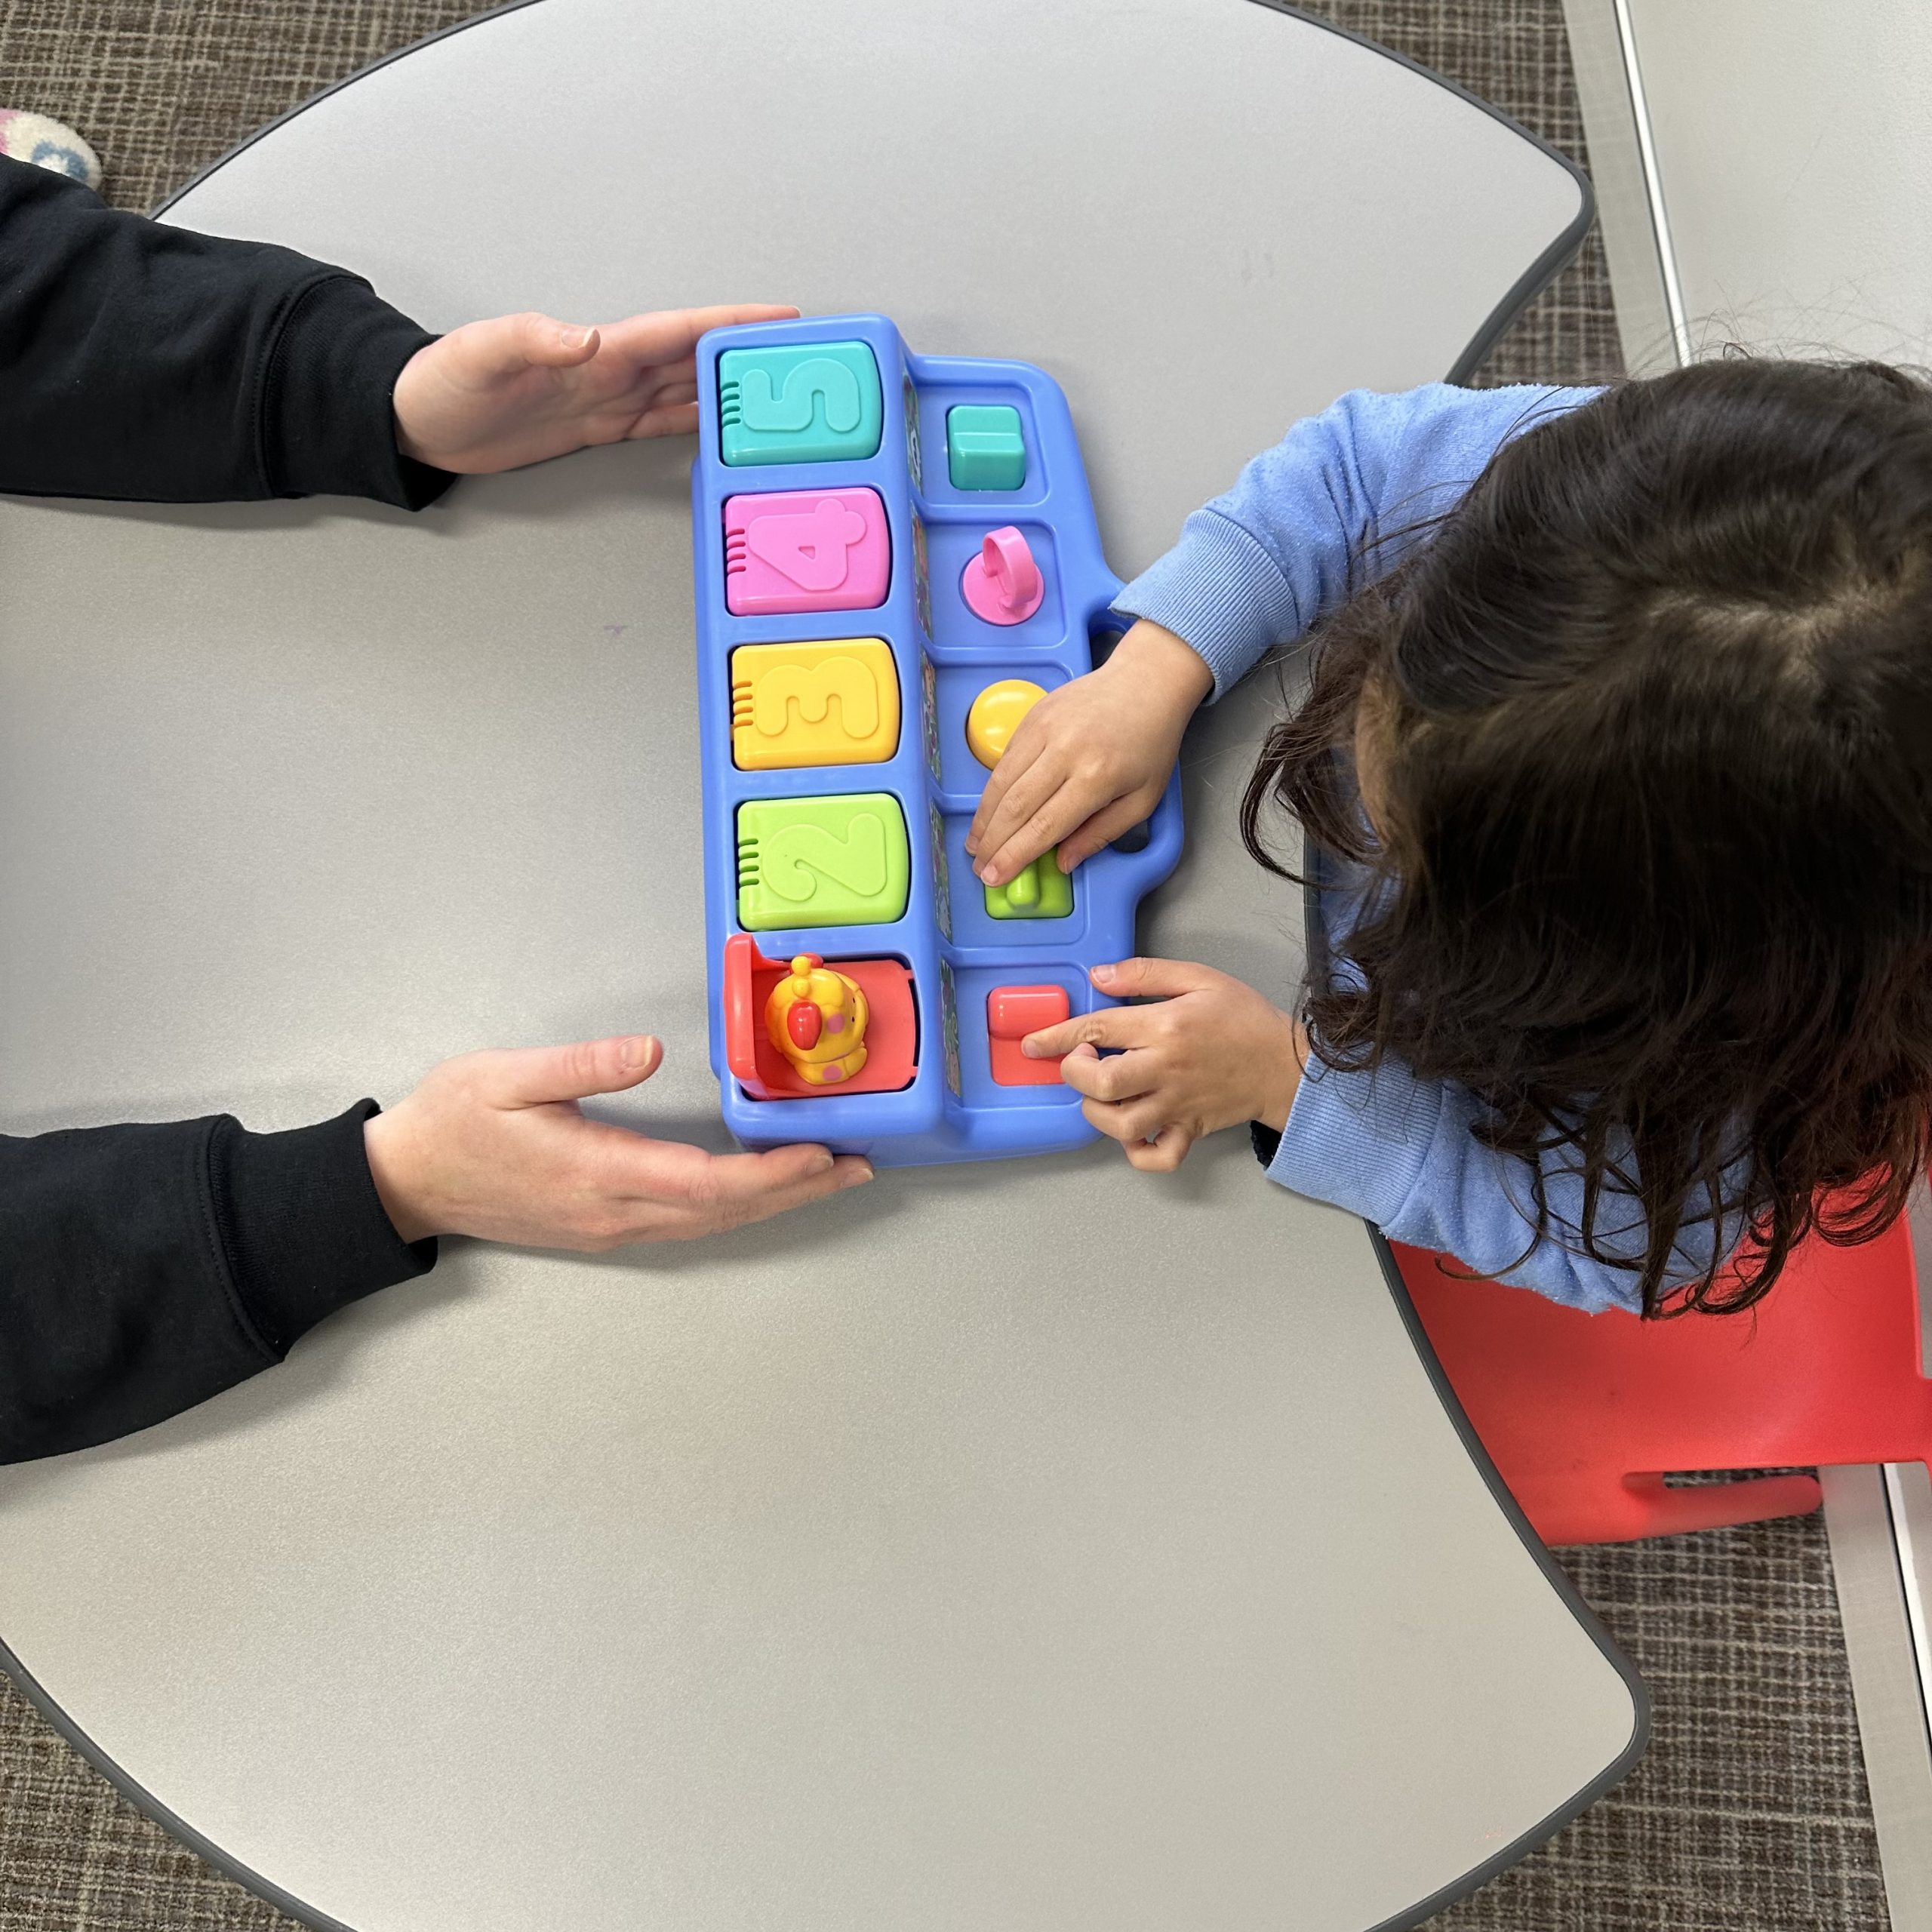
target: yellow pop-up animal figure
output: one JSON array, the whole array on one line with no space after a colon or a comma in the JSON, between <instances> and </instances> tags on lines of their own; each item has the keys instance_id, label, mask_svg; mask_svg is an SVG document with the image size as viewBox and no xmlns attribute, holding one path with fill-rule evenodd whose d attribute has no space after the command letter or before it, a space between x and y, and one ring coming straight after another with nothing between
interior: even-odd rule
<instances>
[{"instance_id":1,"label":"yellow pop-up animal figure","mask_svg":"<svg viewBox=\"0 0 1932 1932\"><path fill-rule=\"evenodd\" d=\"M819 956L808 953L793 957L789 974L776 983L766 1004L765 1023L769 1038L792 1066L800 1079L810 1084L832 1085L851 1078L863 1069L868 1056L863 1038L869 1017L866 995L851 978L825 965Z\"/></svg>"}]
</instances>

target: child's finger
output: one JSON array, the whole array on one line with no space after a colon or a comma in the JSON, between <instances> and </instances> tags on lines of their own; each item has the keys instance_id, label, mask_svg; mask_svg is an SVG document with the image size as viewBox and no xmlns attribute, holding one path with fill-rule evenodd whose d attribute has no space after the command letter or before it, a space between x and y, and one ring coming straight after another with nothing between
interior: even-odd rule
<instances>
[{"instance_id":1,"label":"child's finger","mask_svg":"<svg viewBox=\"0 0 1932 1932\"><path fill-rule=\"evenodd\" d=\"M1087 1046L1061 1059L1061 1078L1065 1084L1090 1099L1115 1104L1146 1097L1155 1091L1160 1072L1152 1056L1143 1051L1132 1051L1102 1057Z\"/></svg>"},{"instance_id":2,"label":"child's finger","mask_svg":"<svg viewBox=\"0 0 1932 1932\"><path fill-rule=\"evenodd\" d=\"M1056 780L1039 748L1011 743L990 774L968 835L968 850L976 856L995 849L1010 837L1024 812L1029 812Z\"/></svg>"},{"instance_id":3,"label":"child's finger","mask_svg":"<svg viewBox=\"0 0 1932 1932\"><path fill-rule=\"evenodd\" d=\"M964 846L969 854L976 854L987 826L1008 792L1029 761L1012 756L1010 745L1008 755L994 768L982 790L979 802L965 837Z\"/></svg>"},{"instance_id":4,"label":"child's finger","mask_svg":"<svg viewBox=\"0 0 1932 1932\"><path fill-rule=\"evenodd\" d=\"M1136 1139L1141 1137L1130 1132L1124 1124L1121 1109L1108 1103L1089 1099L1082 1101L1081 1112L1091 1125L1103 1135L1131 1147Z\"/></svg>"},{"instance_id":5,"label":"child's finger","mask_svg":"<svg viewBox=\"0 0 1932 1932\"><path fill-rule=\"evenodd\" d=\"M1015 829L1001 841L996 825L982 842L982 854L975 869L987 885L1001 885L1092 817L1097 801L1062 779L1023 819L1014 812Z\"/></svg>"},{"instance_id":6,"label":"child's finger","mask_svg":"<svg viewBox=\"0 0 1932 1932\"><path fill-rule=\"evenodd\" d=\"M1082 1112L1091 1123L1112 1137L1128 1143L1154 1138L1172 1123L1175 1108L1171 1097L1156 1093L1135 1096L1119 1102L1090 1099L1083 1102Z\"/></svg>"},{"instance_id":7,"label":"child's finger","mask_svg":"<svg viewBox=\"0 0 1932 1932\"><path fill-rule=\"evenodd\" d=\"M1001 768L996 766L986 783L964 838L964 848L969 856L976 855L986 826L1014 779L1018 776L1020 767L1009 759L1002 759L1002 764L1011 764L1011 768L1002 777Z\"/></svg>"},{"instance_id":8,"label":"child's finger","mask_svg":"<svg viewBox=\"0 0 1932 1932\"><path fill-rule=\"evenodd\" d=\"M1100 1132L1130 1148L1163 1134L1171 1124L1171 1107L1158 1097L1141 1097L1121 1104L1090 1099L1082 1101L1082 1115Z\"/></svg>"},{"instance_id":9,"label":"child's finger","mask_svg":"<svg viewBox=\"0 0 1932 1932\"><path fill-rule=\"evenodd\" d=\"M1062 1057L1084 1045L1097 1048L1128 1048L1149 1044L1155 1023L1152 1013L1147 1008L1120 1007L1103 1008L1074 1017L1025 1036L1020 1043L1023 1057L1050 1058Z\"/></svg>"},{"instance_id":10,"label":"child's finger","mask_svg":"<svg viewBox=\"0 0 1932 1932\"><path fill-rule=\"evenodd\" d=\"M1138 1171L1146 1172L1172 1172L1180 1168L1195 1142L1192 1133L1176 1124L1164 1127L1155 1138L1127 1143L1123 1149L1130 1163Z\"/></svg>"},{"instance_id":11,"label":"child's finger","mask_svg":"<svg viewBox=\"0 0 1932 1932\"><path fill-rule=\"evenodd\" d=\"M1095 966L1089 974L1096 986L1114 998L1170 998L1226 983L1228 976L1198 963L1147 958L1136 958Z\"/></svg>"}]
</instances>

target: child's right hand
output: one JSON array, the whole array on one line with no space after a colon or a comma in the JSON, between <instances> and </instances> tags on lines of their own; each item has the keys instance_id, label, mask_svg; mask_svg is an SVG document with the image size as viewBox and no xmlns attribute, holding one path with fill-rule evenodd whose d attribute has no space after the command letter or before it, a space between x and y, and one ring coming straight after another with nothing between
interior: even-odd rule
<instances>
[{"instance_id":1,"label":"child's right hand","mask_svg":"<svg viewBox=\"0 0 1932 1932\"><path fill-rule=\"evenodd\" d=\"M1045 851L1057 844L1059 867L1065 873L1152 814L1168 780L1188 719L1213 688L1214 676L1202 659L1181 638L1147 620L1139 620L1128 629L1105 665L1041 698L1018 727L989 780L964 843L977 876L989 886L1005 884Z\"/></svg>"}]
</instances>

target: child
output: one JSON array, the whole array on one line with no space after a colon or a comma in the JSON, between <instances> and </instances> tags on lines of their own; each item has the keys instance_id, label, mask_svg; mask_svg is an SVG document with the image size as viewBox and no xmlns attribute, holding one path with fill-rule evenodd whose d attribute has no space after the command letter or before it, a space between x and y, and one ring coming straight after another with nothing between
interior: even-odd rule
<instances>
[{"instance_id":1,"label":"child","mask_svg":"<svg viewBox=\"0 0 1932 1932\"><path fill-rule=\"evenodd\" d=\"M1257 860L1293 879L1263 836L1268 808L1285 806L1343 878L1322 900L1332 964L1307 977L1293 1015L1206 967L1138 959L1094 972L1104 992L1154 998L1048 1029L1028 1050L1058 1054L1090 1118L1143 1169L1174 1168L1200 1135L1249 1120L1270 1177L1489 1273L1586 1309L1730 1311L1762 1296L1803 1235L1869 1238L1898 1215L1932 1137L1932 392L1894 369L1727 359L1614 388L1349 395L1255 462L1118 600L1137 622L1106 666L1039 703L998 764L968 838L981 877L997 883L1054 843L1069 867L1152 809L1195 704L1223 692L1275 643L1315 629L1306 697L1268 736L1242 808L1243 832Z\"/></svg>"},{"instance_id":2,"label":"child","mask_svg":"<svg viewBox=\"0 0 1932 1932\"><path fill-rule=\"evenodd\" d=\"M807 1146L722 1157L585 1118L579 1100L638 1087L662 1061L656 1039L631 1035L554 1048L472 1054L445 1063L388 1112L363 1100L330 1121L279 1134L251 1133L230 1116L0 1137L0 1463L76 1449L146 1426L268 1366L337 1307L432 1266L439 1233L579 1249L698 1235L774 1214L871 1178L866 1162ZM279 248L211 238L111 211L64 172L0 158L0 491L181 501L344 493L419 509L463 472L497 472L593 444L695 429L694 343L707 327L796 313L755 306L633 316L597 331L531 314L475 323L438 339L388 306L360 278Z\"/></svg>"}]
</instances>

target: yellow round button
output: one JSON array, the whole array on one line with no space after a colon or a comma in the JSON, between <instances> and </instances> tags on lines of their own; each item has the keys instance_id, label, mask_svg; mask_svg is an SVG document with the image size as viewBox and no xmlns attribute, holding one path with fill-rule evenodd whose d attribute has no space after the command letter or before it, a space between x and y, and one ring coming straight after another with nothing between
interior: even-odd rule
<instances>
[{"instance_id":1,"label":"yellow round button","mask_svg":"<svg viewBox=\"0 0 1932 1932\"><path fill-rule=\"evenodd\" d=\"M1038 685L1024 679L1006 679L988 685L975 698L969 710L966 727L967 741L974 756L989 770L997 764L1021 721L1046 693Z\"/></svg>"}]
</instances>

